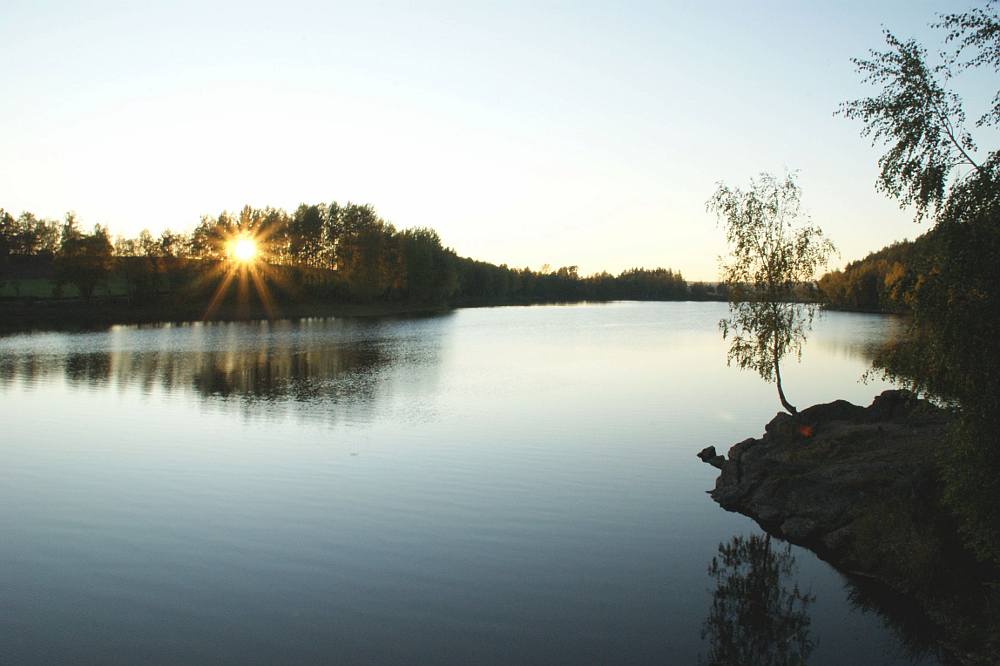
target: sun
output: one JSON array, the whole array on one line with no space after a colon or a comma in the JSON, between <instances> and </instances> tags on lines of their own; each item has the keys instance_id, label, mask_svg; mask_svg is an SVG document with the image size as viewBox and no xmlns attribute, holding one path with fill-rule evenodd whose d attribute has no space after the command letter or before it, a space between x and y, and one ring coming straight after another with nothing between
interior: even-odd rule
<instances>
[{"instance_id":1,"label":"sun","mask_svg":"<svg viewBox=\"0 0 1000 666\"><path fill-rule=\"evenodd\" d=\"M239 262L244 263L252 262L256 257L258 252L256 244L254 240L246 237L242 237L235 240L232 245L231 252L234 259Z\"/></svg>"},{"instance_id":2,"label":"sun","mask_svg":"<svg viewBox=\"0 0 1000 666\"><path fill-rule=\"evenodd\" d=\"M239 227L226 234L216 246L221 255L212 273L219 277L218 283L207 307L204 318L208 319L231 290L231 286L235 285L237 300L241 307L248 307L251 289L256 293L257 299L270 320L276 315L275 304L271 296L268 283L285 289L283 274L270 265L273 257L269 252L268 238L278 227L263 230L243 227Z\"/></svg>"}]
</instances>

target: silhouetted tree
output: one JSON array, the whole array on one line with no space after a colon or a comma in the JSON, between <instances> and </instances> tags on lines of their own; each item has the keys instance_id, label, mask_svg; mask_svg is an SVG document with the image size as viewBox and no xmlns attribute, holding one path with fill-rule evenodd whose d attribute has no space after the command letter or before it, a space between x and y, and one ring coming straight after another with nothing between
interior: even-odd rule
<instances>
[{"instance_id":1,"label":"silhouetted tree","mask_svg":"<svg viewBox=\"0 0 1000 666\"><path fill-rule=\"evenodd\" d=\"M719 323L725 338L732 338L727 359L742 369L754 369L766 381L775 381L782 407L794 415L798 410L786 400L782 385L779 362L790 352L799 356L815 312L815 304L796 302L803 284L811 283L834 249L818 227L807 225L796 229L795 224L806 217L800 207L801 191L791 174L780 180L762 173L746 190L720 184L706 206L723 223L730 252L729 260L722 266L723 278L729 290L730 316Z\"/></svg>"},{"instance_id":2,"label":"silhouetted tree","mask_svg":"<svg viewBox=\"0 0 1000 666\"><path fill-rule=\"evenodd\" d=\"M10 262L9 257L13 247L13 239L16 227L14 217L0 207L0 290L2 290L10 274Z\"/></svg>"},{"instance_id":3,"label":"silhouetted tree","mask_svg":"<svg viewBox=\"0 0 1000 666\"><path fill-rule=\"evenodd\" d=\"M160 263L160 258L163 252L162 244L144 228L136 239L117 238L114 245L115 271L124 284L129 302L135 304L147 303L156 299L159 295L163 273L163 268Z\"/></svg>"},{"instance_id":4,"label":"silhouetted tree","mask_svg":"<svg viewBox=\"0 0 1000 666\"><path fill-rule=\"evenodd\" d=\"M454 294L458 286L458 279L454 263L454 255L443 247L436 231L424 228L417 228L403 231L399 235L401 250L401 263L405 272L404 287L408 299L414 302L443 303Z\"/></svg>"},{"instance_id":5,"label":"silhouetted tree","mask_svg":"<svg viewBox=\"0 0 1000 666\"><path fill-rule=\"evenodd\" d=\"M12 253L16 228L15 218L4 209L0 207L0 257L5 257Z\"/></svg>"},{"instance_id":6,"label":"silhouetted tree","mask_svg":"<svg viewBox=\"0 0 1000 666\"><path fill-rule=\"evenodd\" d=\"M0 208L0 256L17 255L23 256L42 255L52 256L58 249L59 245L60 233L59 225L55 222L37 218L29 212L24 212L16 218Z\"/></svg>"},{"instance_id":7,"label":"silhouetted tree","mask_svg":"<svg viewBox=\"0 0 1000 666\"><path fill-rule=\"evenodd\" d=\"M397 260L398 245L394 242L395 229L380 218L372 207L348 204L340 213L340 236L336 248L336 258L337 270L349 285L354 297L363 300L380 299L392 287L398 274L392 271Z\"/></svg>"},{"instance_id":8,"label":"silhouetted tree","mask_svg":"<svg viewBox=\"0 0 1000 666\"><path fill-rule=\"evenodd\" d=\"M217 217L203 216L191 235L190 245L192 254L199 259L222 260L226 255L226 241L235 231L236 225L228 213L224 212Z\"/></svg>"},{"instance_id":9,"label":"silhouetted tree","mask_svg":"<svg viewBox=\"0 0 1000 666\"><path fill-rule=\"evenodd\" d=\"M332 263L332 252L327 251L332 247L326 242L325 231L326 210L324 205L310 205L302 204L296 210L289 221L287 228L287 234L289 241L289 252L295 263L313 267L330 267Z\"/></svg>"},{"instance_id":10,"label":"silhouetted tree","mask_svg":"<svg viewBox=\"0 0 1000 666\"><path fill-rule=\"evenodd\" d=\"M107 278L113 267L113 248L106 229L97 224L91 234L80 233L73 215L68 213L62 232L62 239L56 259L57 279L59 283L67 282L74 285L84 300L90 300L97 285Z\"/></svg>"},{"instance_id":11,"label":"silhouetted tree","mask_svg":"<svg viewBox=\"0 0 1000 666\"><path fill-rule=\"evenodd\" d=\"M158 240L159 250L159 256L178 258L189 255L189 242L186 236L172 232L168 229L162 232Z\"/></svg>"}]
</instances>

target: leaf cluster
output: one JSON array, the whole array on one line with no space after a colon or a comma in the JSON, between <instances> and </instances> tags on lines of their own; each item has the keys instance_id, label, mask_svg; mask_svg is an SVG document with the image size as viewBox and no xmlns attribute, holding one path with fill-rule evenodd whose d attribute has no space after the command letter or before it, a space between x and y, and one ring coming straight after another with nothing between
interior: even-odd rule
<instances>
[{"instance_id":1,"label":"leaf cluster","mask_svg":"<svg viewBox=\"0 0 1000 666\"><path fill-rule=\"evenodd\" d=\"M862 123L862 135L871 138L873 145L886 149L879 161L880 172L877 187L905 207L913 205L918 220L935 216L948 197L950 189L969 179L993 181L1000 158L995 150L982 155L966 123L965 106L960 96L950 88L951 81L962 71L983 67L1000 68L1000 15L996 14L996 0L990 0L986 5L963 13L944 14L933 27L946 31L944 42L955 47L949 52L943 52L932 65L926 48L913 39L901 39L888 30L884 31L886 50L871 50L868 57L852 60L863 82L879 89L875 95L841 103L837 113ZM974 123L979 128L1000 125L1000 93L999 89L993 96L989 110Z\"/></svg>"},{"instance_id":2,"label":"leaf cluster","mask_svg":"<svg viewBox=\"0 0 1000 666\"><path fill-rule=\"evenodd\" d=\"M873 145L887 147L879 161L880 173L877 185L879 189L900 202L901 206L914 205L919 219L934 211L944 200L948 173L961 164L975 165L971 157L977 146L964 126L966 118L959 96L945 87L943 82L952 77L948 65L944 63L934 66L928 65L926 49L914 40L902 40L885 30L886 51L871 51L869 58L852 60L865 82L881 89L876 95L843 103L838 112L849 119L863 122L862 136L871 137Z\"/></svg>"},{"instance_id":3,"label":"leaf cluster","mask_svg":"<svg viewBox=\"0 0 1000 666\"><path fill-rule=\"evenodd\" d=\"M1000 15L996 13L997 0L987 0L985 7L976 7L964 13L951 13L941 16L939 22L932 24L933 27L947 31L944 43L954 45L954 52L944 55L949 65L959 70L975 69L981 67L991 67L995 70L1000 68ZM1000 124L1000 90L994 95L990 109L978 119L976 125L980 127Z\"/></svg>"}]
</instances>

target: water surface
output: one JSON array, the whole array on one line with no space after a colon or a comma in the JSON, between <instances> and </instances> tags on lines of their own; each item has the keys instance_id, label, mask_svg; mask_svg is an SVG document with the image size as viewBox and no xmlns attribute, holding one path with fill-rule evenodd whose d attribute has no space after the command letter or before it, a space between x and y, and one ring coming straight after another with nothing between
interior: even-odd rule
<instances>
[{"instance_id":1,"label":"water surface","mask_svg":"<svg viewBox=\"0 0 1000 666\"><path fill-rule=\"evenodd\" d=\"M727 365L716 325L726 306L713 303L618 303L602 305L469 309L429 318L297 321L121 327L87 334L41 333L0 338L0 661L7 663L698 663L712 648L711 615L715 582L707 571L720 543L761 534L751 520L720 510L707 495L717 472L694 457L707 444L721 449L760 432L779 407L773 386ZM853 607L845 579L805 550L791 548L796 570L787 580L815 598L806 608L811 663L910 663L898 637L879 616ZM897 326L890 317L822 314L800 364L783 369L787 394L800 407L841 397L866 405L885 385L858 383L872 348Z\"/></svg>"}]
</instances>

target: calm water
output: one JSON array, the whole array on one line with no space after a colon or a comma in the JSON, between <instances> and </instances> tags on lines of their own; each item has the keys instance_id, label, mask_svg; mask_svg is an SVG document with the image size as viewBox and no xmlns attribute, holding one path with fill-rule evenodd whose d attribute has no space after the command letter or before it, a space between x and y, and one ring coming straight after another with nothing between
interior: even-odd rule
<instances>
[{"instance_id":1,"label":"calm water","mask_svg":"<svg viewBox=\"0 0 1000 666\"><path fill-rule=\"evenodd\" d=\"M430 318L120 327L97 333L47 333L0 338L0 662L7 663L661 663L696 663L707 655L714 635L703 636L716 584L707 569L721 542L760 533L752 521L719 509L706 494L717 473L694 456L706 444L722 448L760 432L779 407L772 385L725 365L725 348L716 329L723 304L624 304L472 309ZM845 579L805 550L792 548L796 571L787 581L816 598L806 609L812 663L911 663L882 617L853 608ZM873 315L823 314L800 364L787 364L786 392L800 406L842 397L866 405L885 385L858 383L872 346L891 334L895 321Z\"/></svg>"}]
</instances>

